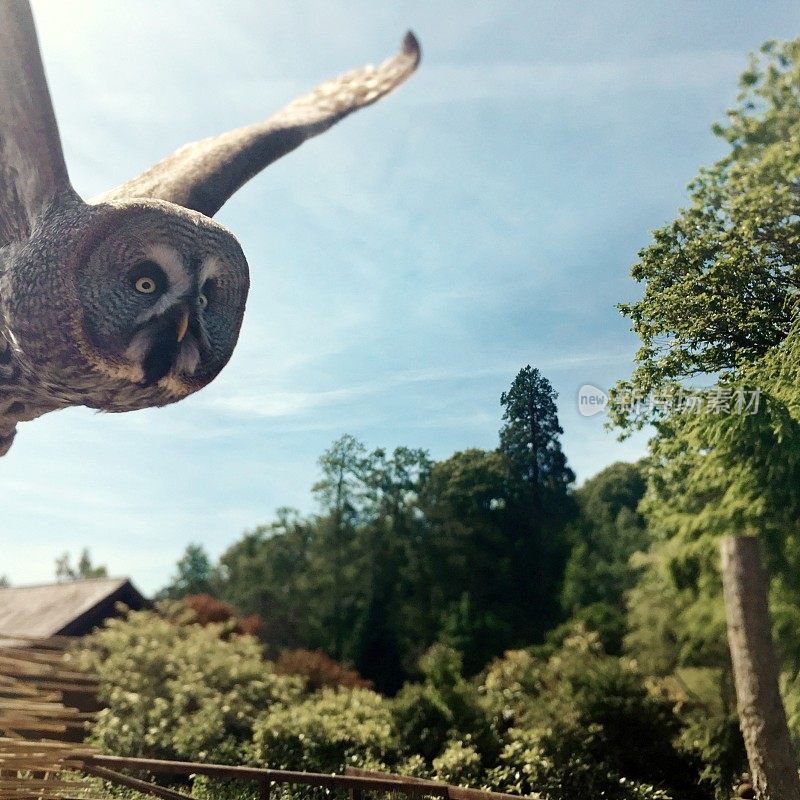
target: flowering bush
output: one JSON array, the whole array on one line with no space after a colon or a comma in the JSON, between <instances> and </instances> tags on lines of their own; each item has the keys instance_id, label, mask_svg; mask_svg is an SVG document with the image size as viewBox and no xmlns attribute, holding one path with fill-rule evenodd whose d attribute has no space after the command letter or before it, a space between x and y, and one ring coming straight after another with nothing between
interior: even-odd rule
<instances>
[{"instance_id":1,"label":"flowering bush","mask_svg":"<svg viewBox=\"0 0 800 800\"><path fill-rule=\"evenodd\" d=\"M357 766L385 770L397 762L400 752L400 744L394 730L389 704L383 697L367 689L339 690L326 688L298 702L271 709L258 719L254 727L253 752L257 763L274 768L341 773L346 766Z\"/></svg>"},{"instance_id":2,"label":"flowering bush","mask_svg":"<svg viewBox=\"0 0 800 800\"><path fill-rule=\"evenodd\" d=\"M178 759L202 759L236 763L244 758L256 718L271 706L291 703L301 695L304 681L296 677L277 675L270 664L263 660L260 643L246 635L222 639L223 624L195 625L176 625L150 610L130 613L127 619L110 620L105 627L84 640L84 649L72 656L82 668L92 670L100 678L100 699L105 705L90 733L90 741L113 754Z\"/></svg>"}]
</instances>

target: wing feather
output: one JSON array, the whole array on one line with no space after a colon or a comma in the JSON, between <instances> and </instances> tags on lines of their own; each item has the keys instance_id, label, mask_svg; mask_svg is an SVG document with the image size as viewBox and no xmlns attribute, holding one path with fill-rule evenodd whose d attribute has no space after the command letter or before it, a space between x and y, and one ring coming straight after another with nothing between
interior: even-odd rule
<instances>
[{"instance_id":1,"label":"wing feather","mask_svg":"<svg viewBox=\"0 0 800 800\"><path fill-rule=\"evenodd\" d=\"M270 164L296 148L306 140L323 132L351 113L375 102L404 82L415 71L421 56L420 46L412 32L405 35L401 51L376 68L369 66L351 71L320 85L309 93L298 98L267 120L187 145L129 182L98 198L94 202L139 198L161 198L212 217L242 185Z\"/></svg>"},{"instance_id":2,"label":"wing feather","mask_svg":"<svg viewBox=\"0 0 800 800\"><path fill-rule=\"evenodd\" d=\"M57 126L43 68L30 6L27 0L0 0L0 246L27 238L37 216L61 191L70 187Z\"/></svg>"}]
</instances>

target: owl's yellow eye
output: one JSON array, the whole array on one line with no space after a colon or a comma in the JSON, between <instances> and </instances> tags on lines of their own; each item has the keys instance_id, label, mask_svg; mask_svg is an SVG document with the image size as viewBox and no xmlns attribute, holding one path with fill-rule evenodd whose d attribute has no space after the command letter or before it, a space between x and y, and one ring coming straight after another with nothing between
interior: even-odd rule
<instances>
[{"instance_id":1,"label":"owl's yellow eye","mask_svg":"<svg viewBox=\"0 0 800 800\"><path fill-rule=\"evenodd\" d=\"M137 263L130 271L127 277L130 283L131 288L140 294L147 295L153 295L162 293L168 286L168 281L165 274L159 265L151 260L147 260Z\"/></svg>"},{"instance_id":2,"label":"owl's yellow eye","mask_svg":"<svg viewBox=\"0 0 800 800\"><path fill-rule=\"evenodd\" d=\"M200 309L205 309L208 305L208 300L205 294L199 294L197 302Z\"/></svg>"},{"instance_id":3,"label":"owl's yellow eye","mask_svg":"<svg viewBox=\"0 0 800 800\"><path fill-rule=\"evenodd\" d=\"M151 294L155 292L157 287L156 281L153 278L144 276L137 279L134 285L137 291L143 294Z\"/></svg>"}]
</instances>

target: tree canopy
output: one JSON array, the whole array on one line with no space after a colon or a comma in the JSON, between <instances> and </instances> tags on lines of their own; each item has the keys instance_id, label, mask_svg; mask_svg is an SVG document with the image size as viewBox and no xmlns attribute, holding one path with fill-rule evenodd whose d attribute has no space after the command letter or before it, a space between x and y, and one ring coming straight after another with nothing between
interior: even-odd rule
<instances>
[{"instance_id":1,"label":"tree canopy","mask_svg":"<svg viewBox=\"0 0 800 800\"><path fill-rule=\"evenodd\" d=\"M729 151L713 166L703 169L689 186L691 203L672 222L653 232L653 242L641 251L631 274L645 286L641 300L619 306L641 339L633 376L616 387L616 397L645 397L697 376L727 373L736 376L786 339L795 318L797 294L800 284L800 39L781 44L768 41L741 76L738 103L728 111L727 120L714 126L713 131L728 144ZM627 425L638 421L628 408L612 405L615 423Z\"/></svg>"}]
</instances>

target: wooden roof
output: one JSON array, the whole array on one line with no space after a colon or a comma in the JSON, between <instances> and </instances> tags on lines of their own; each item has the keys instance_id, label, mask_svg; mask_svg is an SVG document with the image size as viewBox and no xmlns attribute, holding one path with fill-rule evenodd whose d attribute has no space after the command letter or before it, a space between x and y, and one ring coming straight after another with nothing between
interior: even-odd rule
<instances>
[{"instance_id":1,"label":"wooden roof","mask_svg":"<svg viewBox=\"0 0 800 800\"><path fill-rule=\"evenodd\" d=\"M146 606L146 600L127 578L97 578L41 585L0 588L0 637L48 637L58 635L83 635L109 617L114 616L116 603L121 602L134 610Z\"/></svg>"}]
</instances>

